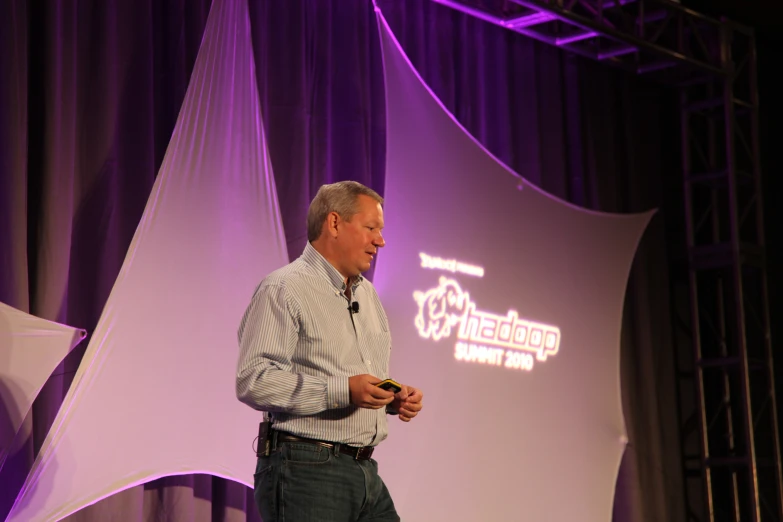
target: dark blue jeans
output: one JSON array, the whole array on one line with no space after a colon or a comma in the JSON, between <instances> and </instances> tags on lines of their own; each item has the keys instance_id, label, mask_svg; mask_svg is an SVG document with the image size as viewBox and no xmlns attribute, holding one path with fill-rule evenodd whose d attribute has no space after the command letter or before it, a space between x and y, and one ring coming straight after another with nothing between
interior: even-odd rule
<instances>
[{"instance_id":1,"label":"dark blue jeans","mask_svg":"<svg viewBox=\"0 0 783 522\"><path fill-rule=\"evenodd\" d=\"M400 522L388 490L378 474L378 466L376 460L356 460L331 448L309 443L284 442L267 457L259 457L254 478L255 501L264 522L350 522L369 521Z\"/></svg>"}]
</instances>

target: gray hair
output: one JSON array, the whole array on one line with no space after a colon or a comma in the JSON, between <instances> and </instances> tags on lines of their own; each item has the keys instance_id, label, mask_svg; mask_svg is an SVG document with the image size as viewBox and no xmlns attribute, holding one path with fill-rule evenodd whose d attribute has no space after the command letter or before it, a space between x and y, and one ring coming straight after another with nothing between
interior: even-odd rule
<instances>
[{"instance_id":1,"label":"gray hair","mask_svg":"<svg viewBox=\"0 0 783 522\"><path fill-rule=\"evenodd\" d=\"M348 222L358 212L357 205L357 200L360 195L369 196L382 205L384 200L377 192L355 181L343 181L321 186L309 207L307 218L307 227L308 241L312 242L320 237L324 221L329 213L335 212Z\"/></svg>"}]
</instances>

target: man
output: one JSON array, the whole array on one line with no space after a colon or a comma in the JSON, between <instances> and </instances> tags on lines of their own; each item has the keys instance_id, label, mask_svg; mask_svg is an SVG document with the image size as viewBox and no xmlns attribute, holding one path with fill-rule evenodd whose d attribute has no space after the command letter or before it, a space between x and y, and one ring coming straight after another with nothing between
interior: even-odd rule
<instances>
[{"instance_id":1,"label":"man","mask_svg":"<svg viewBox=\"0 0 783 522\"><path fill-rule=\"evenodd\" d=\"M387 412L408 423L422 408L422 391L404 384L398 394L375 386L388 376L391 342L387 318L373 285L360 275L369 269L378 249L384 246L382 198L374 191L358 183L349 181L322 186L310 205L307 218L308 242L300 258L266 277L257 289L239 327L240 355L235 389L239 400L256 409L270 412L272 425L268 437L261 433L255 477L255 500L264 521L399 521L394 505L371 457L374 447L387 437Z\"/></svg>"}]
</instances>

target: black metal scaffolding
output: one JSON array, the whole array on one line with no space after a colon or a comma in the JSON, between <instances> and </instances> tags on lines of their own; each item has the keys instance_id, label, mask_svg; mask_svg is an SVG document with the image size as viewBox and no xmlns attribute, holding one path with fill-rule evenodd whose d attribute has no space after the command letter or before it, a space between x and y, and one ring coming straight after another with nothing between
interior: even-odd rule
<instances>
[{"instance_id":1,"label":"black metal scaffolding","mask_svg":"<svg viewBox=\"0 0 783 522\"><path fill-rule=\"evenodd\" d=\"M783 522L783 497L780 448L770 330L759 147L759 116L755 37L752 30L726 20L714 20L667 0L513 0L501 3L482 0L432 0L465 13L563 49L678 87L680 95L681 132L687 269L680 281L673 277L672 291L686 293L689 311L678 318L677 344L683 472L689 522Z\"/></svg>"}]
</instances>

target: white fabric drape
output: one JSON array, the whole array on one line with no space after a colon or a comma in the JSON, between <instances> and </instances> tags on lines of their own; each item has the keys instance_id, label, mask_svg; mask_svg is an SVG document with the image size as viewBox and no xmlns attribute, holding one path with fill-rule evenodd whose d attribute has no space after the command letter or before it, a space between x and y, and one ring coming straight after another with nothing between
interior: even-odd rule
<instances>
[{"instance_id":1,"label":"white fabric drape","mask_svg":"<svg viewBox=\"0 0 783 522\"><path fill-rule=\"evenodd\" d=\"M0 472L7 457L13 441L36 396L55 368L69 352L83 340L87 333L83 330L41 319L0 302Z\"/></svg>"},{"instance_id":2,"label":"white fabric drape","mask_svg":"<svg viewBox=\"0 0 783 522\"><path fill-rule=\"evenodd\" d=\"M287 261L274 181L261 122L246 0L214 0L188 91L169 148L127 255L73 383L10 516L10 521L58 520L113 493L167 475L206 473L249 484L252 478L254 455L250 446L260 415L235 400L234 379L238 350L235 329L259 279Z\"/></svg>"},{"instance_id":3,"label":"white fabric drape","mask_svg":"<svg viewBox=\"0 0 783 522\"><path fill-rule=\"evenodd\" d=\"M387 309L393 342L391 378L425 389L425 411L409 425L393 421L389 438L378 451L379 465L404 521L502 520L605 522L611 520L615 481L626 441L619 382L620 331L627 278L637 245L652 214L615 215L586 211L550 196L504 166L465 131L420 79L379 13L387 97L386 246L379 255L374 281ZM559 336L548 349L535 350L536 340L514 326L517 319L527 321L530 336L538 322Z\"/></svg>"}]
</instances>

